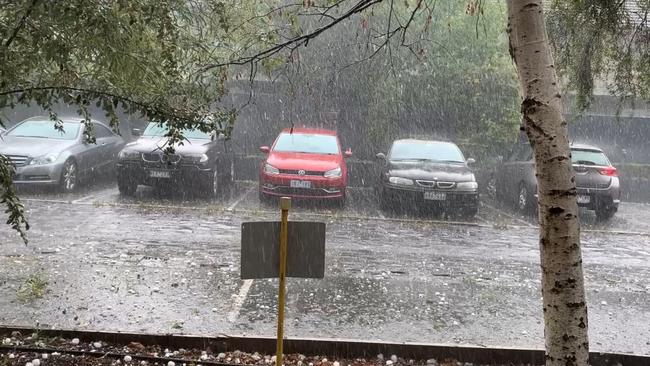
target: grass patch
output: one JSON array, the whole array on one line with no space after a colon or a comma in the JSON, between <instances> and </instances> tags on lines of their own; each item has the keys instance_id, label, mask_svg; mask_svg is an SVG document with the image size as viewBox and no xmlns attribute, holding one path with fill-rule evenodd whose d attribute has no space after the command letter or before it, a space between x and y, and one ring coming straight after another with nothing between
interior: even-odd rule
<instances>
[{"instance_id":1,"label":"grass patch","mask_svg":"<svg viewBox=\"0 0 650 366\"><path fill-rule=\"evenodd\" d=\"M19 300L27 302L42 298L47 291L47 287L48 283L46 279L42 273L35 273L30 275L20 287L17 291L17 295Z\"/></svg>"}]
</instances>

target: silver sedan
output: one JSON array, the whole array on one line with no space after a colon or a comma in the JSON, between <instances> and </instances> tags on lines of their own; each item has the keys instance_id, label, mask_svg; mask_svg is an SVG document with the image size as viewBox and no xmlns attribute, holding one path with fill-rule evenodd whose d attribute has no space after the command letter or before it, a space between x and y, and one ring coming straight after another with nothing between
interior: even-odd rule
<instances>
[{"instance_id":1,"label":"silver sedan","mask_svg":"<svg viewBox=\"0 0 650 366\"><path fill-rule=\"evenodd\" d=\"M84 137L85 125L80 121L80 117L62 118L62 130L55 129L53 121L46 117L34 117L23 121L3 133L0 139L0 154L4 155L14 164L16 171L14 182L20 185L46 185L57 186L66 193L75 190L80 182L92 178L97 174L107 172L114 169L118 154L125 144L124 140L113 132L105 125L97 121L92 121L93 128L96 138L96 143L87 143Z\"/></svg>"}]
</instances>

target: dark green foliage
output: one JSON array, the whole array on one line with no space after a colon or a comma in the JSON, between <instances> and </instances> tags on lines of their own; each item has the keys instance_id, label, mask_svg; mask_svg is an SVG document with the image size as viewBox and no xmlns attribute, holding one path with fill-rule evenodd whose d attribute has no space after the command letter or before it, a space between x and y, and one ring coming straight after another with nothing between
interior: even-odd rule
<instances>
[{"instance_id":1,"label":"dark green foliage","mask_svg":"<svg viewBox=\"0 0 650 366\"><path fill-rule=\"evenodd\" d=\"M0 155L0 203L6 206L5 212L8 216L6 223L18 232L22 239L27 243L26 231L30 228L24 214L24 207L18 198L12 180L14 172L13 166L6 156Z\"/></svg>"},{"instance_id":2,"label":"dark green foliage","mask_svg":"<svg viewBox=\"0 0 650 366\"><path fill-rule=\"evenodd\" d=\"M590 104L596 83L600 81L613 93L622 99L650 101L650 0L597 0L563 1L556 0L551 2L547 18L548 29L555 52L556 63L561 74L568 79L568 88L577 92L577 104L580 109L586 109Z\"/></svg>"}]
</instances>

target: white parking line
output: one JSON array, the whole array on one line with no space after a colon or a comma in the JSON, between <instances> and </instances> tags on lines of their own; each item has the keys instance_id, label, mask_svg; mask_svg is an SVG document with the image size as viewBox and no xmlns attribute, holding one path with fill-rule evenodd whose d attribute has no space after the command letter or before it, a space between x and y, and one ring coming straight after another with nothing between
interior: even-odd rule
<instances>
[{"instance_id":1,"label":"white parking line","mask_svg":"<svg viewBox=\"0 0 650 366\"><path fill-rule=\"evenodd\" d=\"M247 196L257 187L251 187L243 194L229 206L227 207L226 211L232 212L238 204L242 202L245 198Z\"/></svg>"},{"instance_id":2,"label":"white parking line","mask_svg":"<svg viewBox=\"0 0 650 366\"><path fill-rule=\"evenodd\" d=\"M118 187L113 187L111 188L105 189L101 191L97 194L97 198L105 198L119 195L120 193Z\"/></svg>"},{"instance_id":3,"label":"white parking line","mask_svg":"<svg viewBox=\"0 0 650 366\"><path fill-rule=\"evenodd\" d=\"M32 198L22 198L21 201L28 202L35 202L48 203L67 204L71 204L72 202L73 201L68 201L56 199L50 199Z\"/></svg>"},{"instance_id":4,"label":"white parking line","mask_svg":"<svg viewBox=\"0 0 650 366\"><path fill-rule=\"evenodd\" d=\"M486 207L503 215L522 224L529 227L536 227L536 226L525 220L521 219L506 212L483 202L481 204L485 207Z\"/></svg>"},{"instance_id":5,"label":"white parking line","mask_svg":"<svg viewBox=\"0 0 650 366\"><path fill-rule=\"evenodd\" d=\"M227 316L227 320L231 323L235 322L239 316L241 309L250 289L254 280L244 280L241 287L236 295L233 295L233 306L231 310Z\"/></svg>"},{"instance_id":6,"label":"white parking line","mask_svg":"<svg viewBox=\"0 0 650 366\"><path fill-rule=\"evenodd\" d=\"M96 195L94 194L90 194L92 195L85 196L81 198L75 200L69 201L73 204L76 204L89 201L96 197Z\"/></svg>"}]
</instances>

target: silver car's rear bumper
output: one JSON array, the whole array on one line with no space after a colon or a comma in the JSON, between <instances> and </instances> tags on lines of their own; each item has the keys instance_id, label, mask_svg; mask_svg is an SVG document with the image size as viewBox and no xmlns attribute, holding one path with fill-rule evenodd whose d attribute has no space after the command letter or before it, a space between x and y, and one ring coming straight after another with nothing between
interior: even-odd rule
<instances>
[{"instance_id":1,"label":"silver car's rear bumper","mask_svg":"<svg viewBox=\"0 0 650 366\"><path fill-rule=\"evenodd\" d=\"M578 186L577 191L579 196L587 196L591 197L590 203L579 203L580 206L591 208L596 208L599 204L619 206L620 200L620 183L618 177L612 177L609 187L605 188L582 187Z\"/></svg>"}]
</instances>

